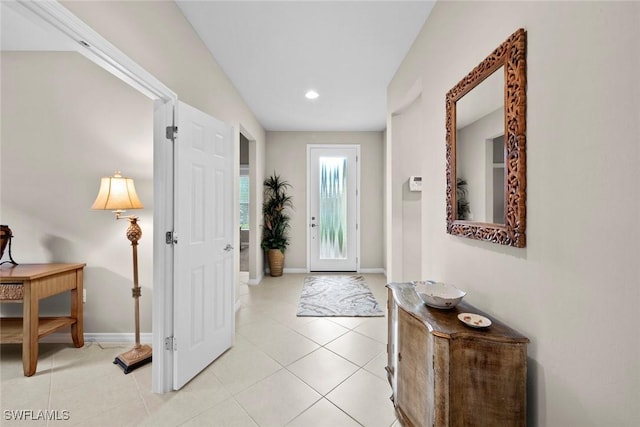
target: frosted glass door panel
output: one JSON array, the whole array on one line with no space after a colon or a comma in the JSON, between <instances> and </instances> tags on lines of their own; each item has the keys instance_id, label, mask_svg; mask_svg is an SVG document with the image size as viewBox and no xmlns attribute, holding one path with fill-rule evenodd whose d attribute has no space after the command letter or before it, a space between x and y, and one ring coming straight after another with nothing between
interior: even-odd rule
<instances>
[{"instance_id":1,"label":"frosted glass door panel","mask_svg":"<svg viewBox=\"0 0 640 427\"><path fill-rule=\"evenodd\" d=\"M333 145L308 145L309 226L308 241L308 263L310 271L358 271L358 210L359 146Z\"/></svg>"},{"instance_id":2,"label":"frosted glass door panel","mask_svg":"<svg viewBox=\"0 0 640 427\"><path fill-rule=\"evenodd\" d=\"M320 253L320 260L346 259L346 246L348 245L346 233L347 229L347 177L346 173L347 161L346 157L320 157L319 162L320 175L319 179L320 189L320 211L319 215Z\"/></svg>"}]
</instances>

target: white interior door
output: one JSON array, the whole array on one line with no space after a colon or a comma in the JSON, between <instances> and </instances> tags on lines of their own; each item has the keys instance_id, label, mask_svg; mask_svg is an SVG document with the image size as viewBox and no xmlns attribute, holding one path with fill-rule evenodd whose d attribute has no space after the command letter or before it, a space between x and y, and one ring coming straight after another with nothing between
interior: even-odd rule
<instances>
[{"instance_id":1,"label":"white interior door","mask_svg":"<svg viewBox=\"0 0 640 427\"><path fill-rule=\"evenodd\" d=\"M358 271L359 243L358 219L359 215L359 145L308 145L308 213L309 271Z\"/></svg>"},{"instance_id":2,"label":"white interior door","mask_svg":"<svg viewBox=\"0 0 640 427\"><path fill-rule=\"evenodd\" d=\"M173 383L174 389L179 389L231 346L234 330L234 306L233 235L233 148L230 126L182 102L178 102L176 109L177 138L175 142L175 226L174 311L174 356Z\"/></svg>"}]
</instances>

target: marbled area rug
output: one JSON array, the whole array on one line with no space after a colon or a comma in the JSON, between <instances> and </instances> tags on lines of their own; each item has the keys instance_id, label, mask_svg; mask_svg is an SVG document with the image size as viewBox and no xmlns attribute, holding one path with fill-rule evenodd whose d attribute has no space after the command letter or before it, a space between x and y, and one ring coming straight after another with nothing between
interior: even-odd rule
<instances>
[{"instance_id":1,"label":"marbled area rug","mask_svg":"<svg viewBox=\"0 0 640 427\"><path fill-rule=\"evenodd\" d=\"M362 276L309 276L305 278L298 308L297 317L362 317L385 316Z\"/></svg>"}]
</instances>

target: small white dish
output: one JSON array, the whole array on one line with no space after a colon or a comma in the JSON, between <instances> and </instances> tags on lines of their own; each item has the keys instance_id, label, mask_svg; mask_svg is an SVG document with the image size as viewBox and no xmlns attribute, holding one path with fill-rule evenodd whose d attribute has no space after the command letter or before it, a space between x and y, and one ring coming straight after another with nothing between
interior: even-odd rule
<instances>
[{"instance_id":1,"label":"small white dish","mask_svg":"<svg viewBox=\"0 0 640 427\"><path fill-rule=\"evenodd\" d=\"M471 313L461 313L457 316L460 321L473 328L484 328L488 327L492 324L491 320L483 316L477 314Z\"/></svg>"}]
</instances>

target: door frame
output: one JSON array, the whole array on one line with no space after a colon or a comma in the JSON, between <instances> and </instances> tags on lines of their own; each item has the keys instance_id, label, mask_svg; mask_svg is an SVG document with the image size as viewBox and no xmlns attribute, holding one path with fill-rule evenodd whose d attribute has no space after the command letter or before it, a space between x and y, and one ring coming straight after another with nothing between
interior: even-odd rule
<instances>
[{"instance_id":1,"label":"door frame","mask_svg":"<svg viewBox=\"0 0 640 427\"><path fill-rule=\"evenodd\" d=\"M153 193L154 197L153 226L153 284L152 343L154 350L152 372L152 391L156 393L169 392L173 387L173 361L172 352L165 349L164 337L170 337L173 333L173 247L164 243L164 233L173 229L173 145L166 140L165 127L173 125L173 106L177 98L177 94L108 41L58 2L50 0L31 2L18 0L14 2L6 2L9 6L41 27L54 31L79 47L76 51L154 101L154 121L153 164L154 174Z\"/></svg>"},{"instance_id":2,"label":"door frame","mask_svg":"<svg viewBox=\"0 0 640 427\"><path fill-rule=\"evenodd\" d=\"M238 151L238 159L239 155L240 133L249 141L249 164L250 198L249 204L251 210L249 219L250 223L249 242L249 285L257 285L263 280L264 269L262 264L264 253L260 246L262 220L261 209L263 200L262 179L257 178L264 175L264 171L258 169L257 150L256 138L240 123L236 134ZM240 309L239 295L236 295L236 310ZM239 188L235 203L238 205L239 201ZM236 216L238 226L239 224L239 209ZM238 266L237 271L239 271L239 250L238 253ZM239 165L237 177L239 181Z\"/></svg>"},{"instance_id":3,"label":"door frame","mask_svg":"<svg viewBox=\"0 0 640 427\"><path fill-rule=\"evenodd\" d=\"M306 215L305 219L306 229L306 269L307 273L311 273L311 228L309 224L309 219L311 208L311 181L310 177L311 157L311 149L356 149L356 217L356 272L360 273L361 247L360 221L361 203L361 146L358 144L307 144L306 181L307 194L306 201Z\"/></svg>"}]
</instances>

